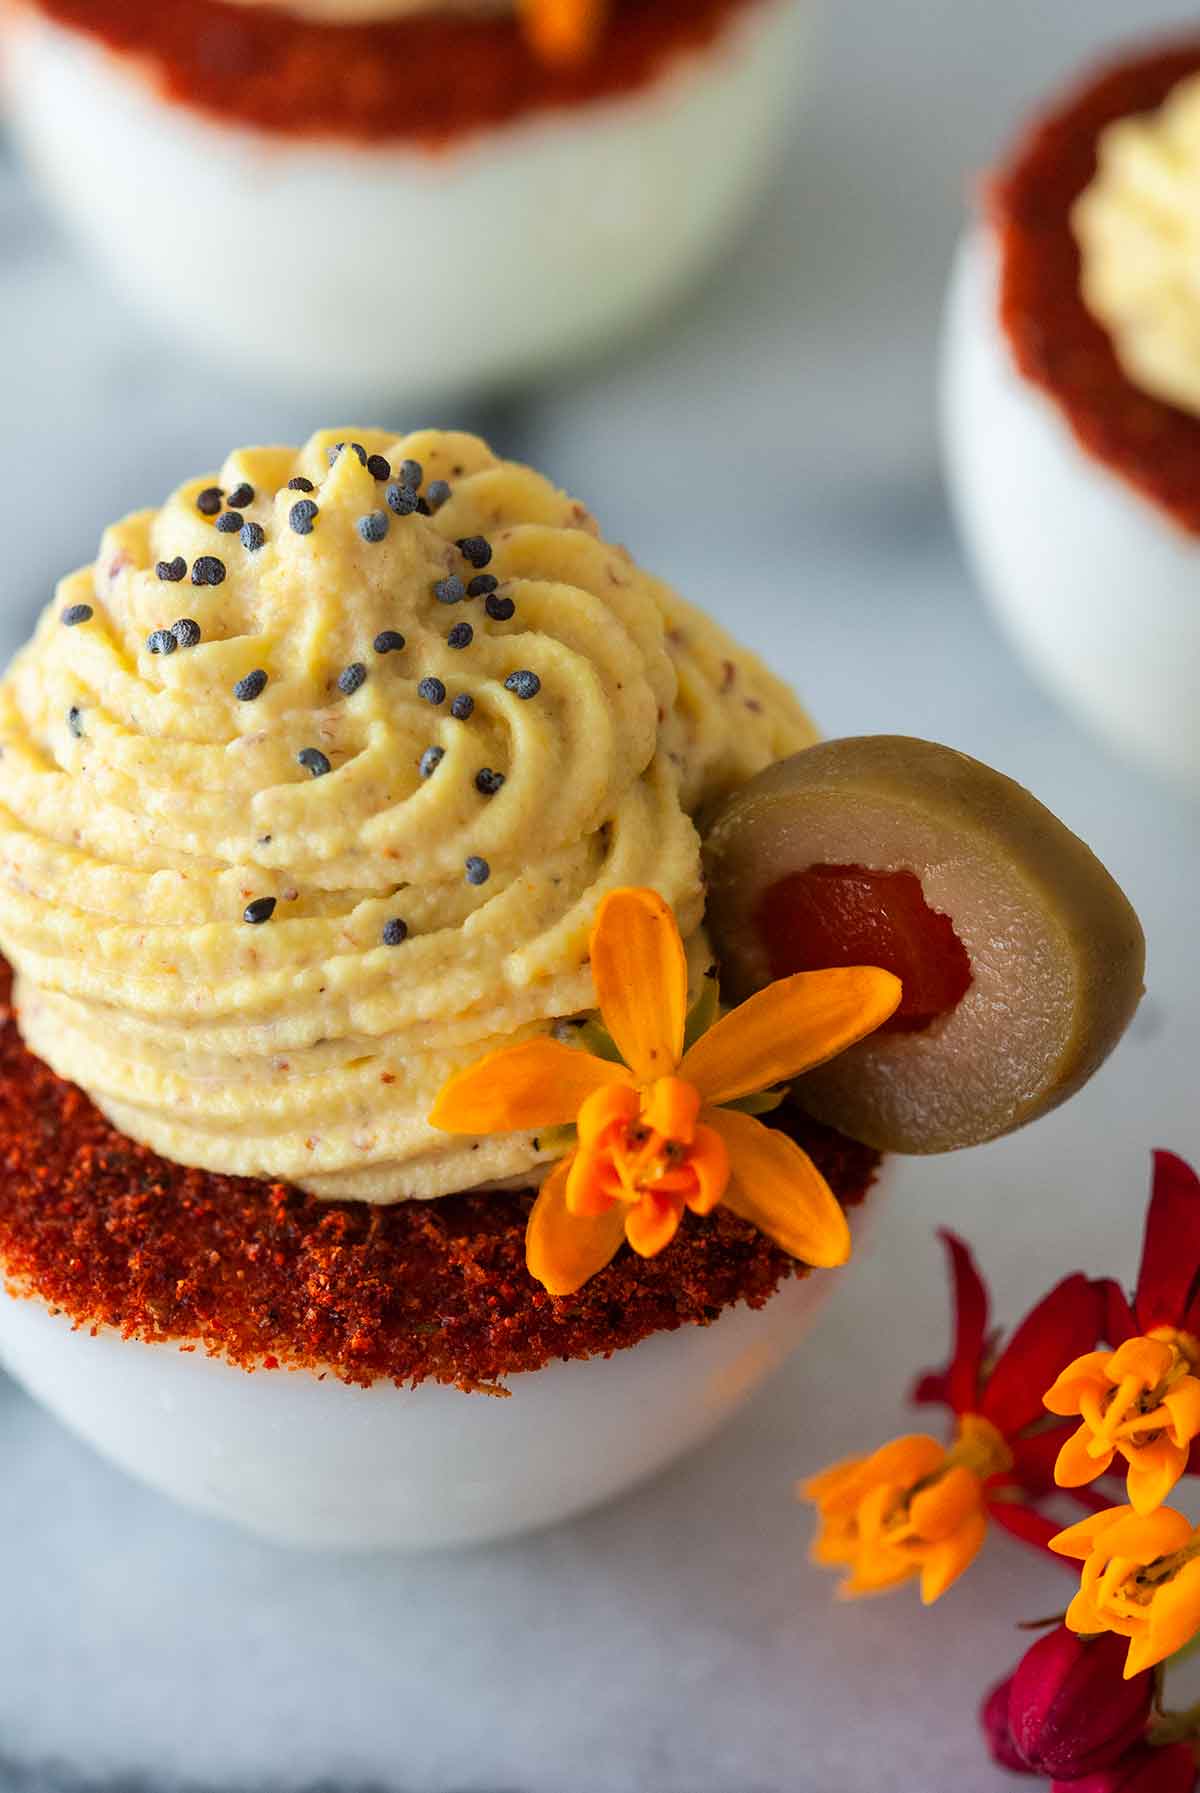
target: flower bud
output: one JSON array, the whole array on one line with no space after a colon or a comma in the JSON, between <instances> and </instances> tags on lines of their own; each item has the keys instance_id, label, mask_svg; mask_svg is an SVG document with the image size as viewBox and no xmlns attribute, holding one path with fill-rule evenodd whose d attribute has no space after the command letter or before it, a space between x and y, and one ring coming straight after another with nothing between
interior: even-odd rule
<instances>
[{"instance_id":1,"label":"flower bud","mask_svg":"<svg viewBox=\"0 0 1200 1793\"><path fill-rule=\"evenodd\" d=\"M1114 1765L1079 1779L1054 1780L1050 1793L1193 1793L1197 1774L1195 1755L1191 1744L1179 1743L1157 1748L1141 1742Z\"/></svg>"},{"instance_id":2,"label":"flower bud","mask_svg":"<svg viewBox=\"0 0 1200 1793\"><path fill-rule=\"evenodd\" d=\"M1127 1680L1123 1678L1127 1640L1109 1632L1087 1643L1062 1626L1035 1641L1015 1669L1010 1685L1009 1728L1015 1750L1031 1768L1049 1778L1076 1780L1117 1763L1143 1736L1152 1704L1153 1676L1148 1670Z\"/></svg>"},{"instance_id":3,"label":"flower bud","mask_svg":"<svg viewBox=\"0 0 1200 1793\"><path fill-rule=\"evenodd\" d=\"M1018 1754L1011 1738L1009 1726L1009 1700L1012 1677L993 1686L980 1708L979 1720L991 1758L999 1766L1012 1772L1028 1774L1034 1773Z\"/></svg>"}]
</instances>

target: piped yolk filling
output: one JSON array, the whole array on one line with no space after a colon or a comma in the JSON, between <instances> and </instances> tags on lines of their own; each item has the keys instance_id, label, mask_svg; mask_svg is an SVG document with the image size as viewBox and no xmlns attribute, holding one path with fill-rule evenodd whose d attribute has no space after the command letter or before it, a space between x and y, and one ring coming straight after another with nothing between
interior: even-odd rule
<instances>
[{"instance_id":1,"label":"piped yolk filling","mask_svg":"<svg viewBox=\"0 0 1200 1793\"><path fill-rule=\"evenodd\" d=\"M973 980L970 958L949 917L928 905L919 878L910 870L878 871L859 865L819 864L789 874L768 887L758 905L754 922L767 953L772 980L800 972L867 964L889 970L902 980L904 991L898 1010L878 1031L908 1033L920 1031L958 1005Z\"/></svg>"}]
</instances>

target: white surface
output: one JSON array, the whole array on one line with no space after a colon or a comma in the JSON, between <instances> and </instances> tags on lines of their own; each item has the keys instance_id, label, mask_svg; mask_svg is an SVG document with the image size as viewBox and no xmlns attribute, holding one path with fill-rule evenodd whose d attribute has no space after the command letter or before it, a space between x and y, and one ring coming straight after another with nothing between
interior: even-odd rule
<instances>
[{"instance_id":1,"label":"white surface","mask_svg":"<svg viewBox=\"0 0 1200 1793\"><path fill-rule=\"evenodd\" d=\"M29 164L66 220L136 301L233 366L255 376L374 400L382 380L415 394L511 381L617 340L692 282L740 218L784 140L808 34L810 0L767 0L701 56L689 56L646 93L516 125L441 154L297 145L222 126L159 100L132 64L18 7L6 49L10 122Z\"/></svg>"},{"instance_id":2,"label":"white surface","mask_svg":"<svg viewBox=\"0 0 1200 1793\"><path fill-rule=\"evenodd\" d=\"M1150 993L1134 1033L1082 1097L1035 1128L970 1155L904 1166L877 1234L794 1361L722 1436L647 1488L575 1524L510 1545L416 1561L296 1557L177 1511L101 1463L11 1388L0 1404L5 1468L0 1480L0 1783L42 1793L23 1765L65 1757L85 1778L143 1771L155 1793L179 1779L228 1792L371 1783L383 1793L998 1793L1021 1786L983 1762L973 1720L976 1699L1023 1647L1012 1625L1066 1596L1068 1577L997 1538L970 1577L929 1613L907 1592L853 1608L834 1604L830 1578L805 1564L811 1519L791 1501L793 1478L911 1425L902 1397L913 1370L943 1354L948 1324L936 1225L949 1220L973 1239L1009 1320L1067 1268L1133 1274L1151 1144L1200 1155L1200 952L1195 925L1200 813L1079 735L1026 678L979 604L950 534L936 477L934 371L941 299L970 181L1023 105L1130 18L1127 1L841 0L831 8L823 77L784 184L704 301L619 361L584 373L524 409L482 418L502 448L553 464L634 547L793 673L831 731L914 729L945 739L1027 781L1098 849L1138 902L1150 940ZM60 566L86 559L108 514L169 487L249 435L300 440L318 420L302 392L286 403L162 354L117 311L98 278L53 245L10 191L1 195L0 341L22 349L0 369L0 470L12 638ZM1164 21L1195 13L1183 2L1154 9Z\"/></svg>"},{"instance_id":3,"label":"white surface","mask_svg":"<svg viewBox=\"0 0 1200 1793\"><path fill-rule=\"evenodd\" d=\"M195 1509L230 1520L278 1543L327 1550L415 1550L489 1542L563 1521L645 1480L724 1425L798 1345L838 1281L827 1272L790 1282L762 1309L728 1309L713 1325L657 1334L612 1359L554 1363L509 1381L507 1398L468 1394L430 1382L413 1389L378 1382L366 1390L303 1371L245 1372L204 1352L78 1331L38 1300L0 1298L0 1355L6 1368L57 1416L119 1466Z\"/></svg>"},{"instance_id":4,"label":"white surface","mask_svg":"<svg viewBox=\"0 0 1200 1793\"><path fill-rule=\"evenodd\" d=\"M977 227L960 249L947 306L943 398L946 466L958 516L983 589L1034 673L1084 720L1123 749L1200 787L1200 539L1186 534L1081 449L1049 399L1019 376L998 323L996 249L983 227Z\"/></svg>"}]
</instances>

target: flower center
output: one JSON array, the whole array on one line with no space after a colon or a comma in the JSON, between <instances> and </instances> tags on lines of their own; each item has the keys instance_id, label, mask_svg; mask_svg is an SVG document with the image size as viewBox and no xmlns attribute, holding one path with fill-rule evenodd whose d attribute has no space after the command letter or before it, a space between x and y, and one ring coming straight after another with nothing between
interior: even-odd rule
<instances>
[{"instance_id":1,"label":"flower center","mask_svg":"<svg viewBox=\"0 0 1200 1793\"><path fill-rule=\"evenodd\" d=\"M629 1085L608 1086L589 1097L580 1109L578 1167L568 1188L568 1201L577 1212L596 1211L618 1200L632 1207L647 1204L660 1213L681 1214L685 1206L706 1214L718 1203L729 1180L729 1160L720 1135L700 1121L701 1097L691 1082L668 1075L639 1089Z\"/></svg>"},{"instance_id":2,"label":"flower center","mask_svg":"<svg viewBox=\"0 0 1200 1793\"><path fill-rule=\"evenodd\" d=\"M980 1414L966 1414L961 1417L959 1436L950 1454L951 1460L970 1469L983 1481L1010 1468L1013 1462L1012 1453L1005 1439L996 1426Z\"/></svg>"},{"instance_id":3,"label":"flower center","mask_svg":"<svg viewBox=\"0 0 1200 1793\"><path fill-rule=\"evenodd\" d=\"M1171 1421L1171 1412L1163 1403L1184 1379L1194 1374L1195 1360L1187 1347L1196 1343L1170 1328L1160 1328L1148 1337L1164 1352L1156 1374L1143 1367L1123 1376L1101 1395L1091 1414L1081 1402L1081 1411L1095 1435L1095 1451L1119 1445L1134 1451L1156 1443ZM1119 1353L1114 1355L1114 1367L1118 1364Z\"/></svg>"},{"instance_id":4,"label":"flower center","mask_svg":"<svg viewBox=\"0 0 1200 1793\"><path fill-rule=\"evenodd\" d=\"M633 1203L648 1193L664 1197L681 1206L697 1191L698 1180L692 1157L701 1098L692 1085L672 1075L658 1080L641 1091L637 1118L615 1125L607 1147L622 1199Z\"/></svg>"}]
</instances>

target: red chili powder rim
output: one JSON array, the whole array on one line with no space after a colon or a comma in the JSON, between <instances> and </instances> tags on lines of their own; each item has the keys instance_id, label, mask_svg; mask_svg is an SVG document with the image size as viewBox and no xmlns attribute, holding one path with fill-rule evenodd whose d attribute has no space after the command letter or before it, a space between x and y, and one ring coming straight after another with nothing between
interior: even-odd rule
<instances>
[{"instance_id":1,"label":"red chili powder rim","mask_svg":"<svg viewBox=\"0 0 1200 1793\"><path fill-rule=\"evenodd\" d=\"M1071 206L1096 173L1098 137L1115 120L1159 108L1177 82L1200 71L1200 39L1192 38L1123 58L1096 71L1028 129L1009 162L989 184L989 211L998 235L1001 264L1000 319L1020 373L1053 399L1084 450L1110 468L1188 532L1200 534L1200 419L1138 389L1122 371L1108 333L1086 308L1081 293L1081 256L1069 223Z\"/></svg>"},{"instance_id":2,"label":"red chili powder rim","mask_svg":"<svg viewBox=\"0 0 1200 1793\"><path fill-rule=\"evenodd\" d=\"M329 137L368 147L403 142L430 149L537 114L631 94L651 87L681 55L708 50L733 18L765 0L613 0L612 15L597 53L577 68L550 67L535 56L513 17L436 15L361 25L321 24L278 9L245 8L222 0L32 0L42 13L62 26L92 37L116 54L131 57L165 97L223 120L290 137Z\"/></svg>"},{"instance_id":3,"label":"red chili powder rim","mask_svg":"<svg viewBox=\"0 0 1200 1793\"><path fill-rule=\"evenodd\" d=\"M0 1259L11 1295L37 1297L82 1328L115 1328L129 1338L203 1349L247 1369L290 1367L332 1373L349 1383L438 1381L476 1389L550 1362L613 1353L659 1331L710 1322L735 1301L759 1308L798 1266L754 1229L722 1209L704 1220L688 1214L673 1245L647 1261L623 1247L611 1265L572 1297L553 1299L525 1271L524 1233L532 1192L458 1196L382 1207L356 1202L324 1202L283 1185L219 1176L174 1165L116 1132L81 1091L58 1078L23 1046L9 1005L10 976L0 960ZM875 1178L879 1155L788 1109L779 1123L811 1152L845 1205L860 1203Z\"/></svg>"}]
</instances>

